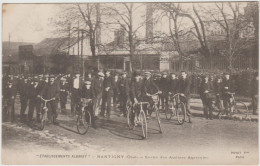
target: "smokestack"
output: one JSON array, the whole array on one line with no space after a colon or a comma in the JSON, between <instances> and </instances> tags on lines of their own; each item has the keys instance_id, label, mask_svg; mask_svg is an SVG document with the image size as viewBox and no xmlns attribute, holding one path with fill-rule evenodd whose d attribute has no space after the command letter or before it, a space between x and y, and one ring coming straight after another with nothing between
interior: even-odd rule
<instances>
[{"instance_id":1,"label":"smokestack","mask_svg":"<svg viewBox=\"0 0 260 166\"><path fill-rule=\"evenodd\" d=\"M146 6L146 43L151 43L153 40L153 4L151 3L147 3Z\"/></svg>"},{"instance_id":2,"label":"smokestack","mask_svg":"<svg viewBox=\"0 0 260 166\"><path fill-rule=\"evenodd\" d=\"M119 46L123 46L123 45L125 42L125 33L126 35L125 30L121 25L120 31L119 29L118 34L118 44Z\"/></svg>"}]
</instances>

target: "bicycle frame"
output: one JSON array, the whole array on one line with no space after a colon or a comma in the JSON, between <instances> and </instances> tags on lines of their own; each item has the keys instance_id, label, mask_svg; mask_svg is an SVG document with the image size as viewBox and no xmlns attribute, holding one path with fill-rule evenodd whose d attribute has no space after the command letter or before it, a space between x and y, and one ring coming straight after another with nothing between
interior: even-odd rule
<instances>
[{"instance_id":1,"label":"bicycle frame","mask_svg":"<svg viewBox=\"0 0 260 166\"><path fill-rule=\"evenodd\" d=\"M42 109L47 112L48 112L47 102L53 101L55 99L48 99L50 100L43 99L41 96L40 99L44 102L43 107ZM40 113L41 115L41 112Z\"/></svg>"},{"instance_id":2,"label":"bicycle frame","mask_svg":"<svg viewBox=\"0 0 260 166\"><path fill-rule=\"evenodd\" d=\"M140 105L140 112L143 111L144 111L143 106L144 105L149 105L149 102L139 102L134 105ZM148 109L146 109L145 112L146 116L148 113Z\"/></svg>"},{"instance_id":3,"label":"bicycle frame","mask_svg":"<svg viewBox=\"0 0 260 166\"><path fill-rule=\"evenodd\" d=\"M85 107L89 106L87 105L93 100L91 99L81 98L81 102L80 102L82 109L81 107L81 112L82 114L85 110Z\"/></svg>"}]
</instances>

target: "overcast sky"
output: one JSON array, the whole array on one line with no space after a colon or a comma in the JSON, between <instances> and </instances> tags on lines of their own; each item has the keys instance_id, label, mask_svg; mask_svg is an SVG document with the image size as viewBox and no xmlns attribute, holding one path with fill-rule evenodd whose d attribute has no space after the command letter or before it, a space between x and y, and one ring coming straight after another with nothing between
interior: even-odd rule
<instances>
[{"instance_id":1,"label":"overcast sky","mask_svg":"<svg viewBox=\"0 0 260 166\"><path fill-rule=\"evenodd\" d=\"M10 4L6 5L6 3L3 7L3 41L8 41L9 32L11 36L11 41L16 42L34 42L36 43L41 41L46 38L55 37L53 33L54 27L50 23L50 19L56 17L61 10L58 4ZM168 29L167 21L163 21L158 23L157 27L154 28L154 31L158 31L164 28ZM103 32L103 38L108 38L107 41L112 40L113 36L113 31L112 33L105 35ZM185 8L190 8L192 3L185 3L185 5L181 5ZM144 36L145 27L140 29ZM202 4L208 7L212 3L206 3ZM200 4L196 4L199 6Z\"/></svg>"},{"instance_id":2,"label":"overcast sky","mask_svg":"<svg viewBox=\"0 0 260 166\"><path fill-rule=\"evenodd\" d=\"M57 5L49 4L9 4L7 5L3 5L3 41L8 41L8 35L10 32L11 36L11 41L28 42L38 42L47 37L51 37L52 26L49 26L49 21L48 19L54 16L58 12L58 8Z\"/></svg>"}]
</instances>

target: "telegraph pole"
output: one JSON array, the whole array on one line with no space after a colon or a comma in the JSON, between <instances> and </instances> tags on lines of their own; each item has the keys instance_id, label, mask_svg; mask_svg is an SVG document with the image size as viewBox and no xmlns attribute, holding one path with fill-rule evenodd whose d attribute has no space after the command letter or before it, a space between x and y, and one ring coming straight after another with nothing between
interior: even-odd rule
<instances>
[{"instance_id":1,"label":"telegraph pole","mask_svg":"<svg viewBox=\"0 0 260 166\"><path fill-rule=\"evenodd\" d=\"M70 40L71 36L70 38L71 34L70 32L71 28L71 23L69 23L68 28L68 53L67 53L69 56L70 52Z\"/></svg>"},{"instance_id":2,"label":"telegraph pole","mask_svg":"<svg viewBox=\"0 0 260 166\"><path fill-rule=\"evenodd\" d=\"M78 57L80 54L79 52L80 50L79 46L80 42L80 38L79 25L79 20L78 23L78 32L77 30L78 34Z\"/></svg>"},{"instance_id":3,"label":"telegraph pole","mask_svg":"<svg viewBox=\"0 0 260 166\"><path fill-rule=\"evenodd\" d=\"M81 62L82 72L83 80L85 80L85 76L84 65L83 52L83 43L84 37L84 33L81 29L81 60L82 64Z\"/></svg>"},{"instance_id":4,"label":"telegraph pole","mask_svg":"<svg viewBox=\"0 0 260 166\"><path fill-rule=\"evenodd\" d=\"M8 48L9 46L8 55L9 56L10 56L11 50L10 42L11 38L10 31L9 34L9 43L7 44L9 44Z\"/></svg>"}]
</instances>

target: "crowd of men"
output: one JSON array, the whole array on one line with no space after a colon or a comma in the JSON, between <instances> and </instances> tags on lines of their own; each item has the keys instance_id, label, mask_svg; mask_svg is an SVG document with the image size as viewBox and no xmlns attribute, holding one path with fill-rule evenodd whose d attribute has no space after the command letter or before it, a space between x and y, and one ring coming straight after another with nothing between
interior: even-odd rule
<instances>
[{"instance_id":1,"label":"crowd of men","mask_svg":"<svg viewBox=\"0 0 260 166\"><path fill-rule=\"evenodd\" d=\"M131 74L126 72L116 73L111 73L109 70L104 72L90 73L83 79L79 73L72 75L41 75L7 75L2 78L3 95L3 117L6 118L6 115L9 111L11 122L16 120L14 107L17 94L20 96L20 121L25 122L32 123L35 111L36 109L36 121L40 121L40 115L42 104L41 97L47 100L54 99L46 104L50 113L48 116L53 118L53 123L57 125L58 109L58 103L60 103L60 109L62 114L68 114L66 107L68 97L70 97L70 115L77 115L77 107L82 98L92 99L91 109L93 117L93 121L99 117L105 117L109 119L111 114L112 104L114 110L120 109L121 115L126 117L127 104L132 103L137 103L141 101L147 101L152 105L151 95L159 92L160 101L158 106L162 109L167 109L169 96L178 93L182 96L181 100L185 103L187 112L189 119L191 123L190 115L191 81L184 70L178 76L174 73L167 74L166 72L154 74L147 72L142 73L136 71ZM223 76L212 79L208 75L204 75L199 87L199 92L203 105L203 109L205 118L213 119L211 105L212 99L211 94L214 93L215 98L222 100L225 108L227 108L231 97L229 93L233 93L233 83L228 72ZM251 93L253 109L253 113L257 115L258 97L258 74L256 74L252 83L253 89ZM29 112L26 114L27 106Z\"/></svg>"}]
</instances>

